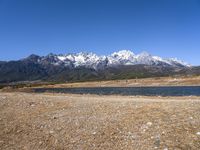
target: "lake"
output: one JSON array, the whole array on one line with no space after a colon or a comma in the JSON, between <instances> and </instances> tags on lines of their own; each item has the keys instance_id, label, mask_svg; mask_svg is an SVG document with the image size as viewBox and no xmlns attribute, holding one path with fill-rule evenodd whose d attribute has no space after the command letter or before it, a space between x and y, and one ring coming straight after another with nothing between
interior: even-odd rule
<instances>
[{"instance_id":1,"label":"lake","mask_svg":"<svg viewBox=\"0 0 200 150\"><path fill-rule=\"evenodd\" d=\"M54 93L62 93L81 94L88 94L107 95L128 95L137 96L135 95L142 96L200 96L200 86L178 86L172 87L168 86L170 87L102 87L82 88L36 88L35 87L34 92L39 93L47 92Z\"/></svg>"}]
</instances>

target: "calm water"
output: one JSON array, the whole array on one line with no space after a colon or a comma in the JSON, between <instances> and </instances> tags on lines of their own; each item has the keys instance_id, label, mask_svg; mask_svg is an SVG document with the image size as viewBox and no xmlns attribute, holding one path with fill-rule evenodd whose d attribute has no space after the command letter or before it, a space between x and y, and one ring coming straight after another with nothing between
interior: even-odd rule
<instances>
[{"instance_id":1,"label":"calm water","mask_svg":"<svg viewBox=\"0 0 200 150\"><path fill-rule=\"evenodd\" d=\"M86 88L38 88L34 90L35 92L40 93L46 92L61 93L84 94L89 94L108 95L113 95L111 94L118 95L132 95L151 96L200 96L200 86L179 86L177 87L104 87Z\"/></svg>"}]
</instances>

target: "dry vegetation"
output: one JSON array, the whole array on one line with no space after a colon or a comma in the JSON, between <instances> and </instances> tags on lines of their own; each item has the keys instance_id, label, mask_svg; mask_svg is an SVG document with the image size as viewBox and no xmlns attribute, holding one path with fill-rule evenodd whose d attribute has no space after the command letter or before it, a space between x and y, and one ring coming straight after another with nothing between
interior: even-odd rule
<instances>
[{"instance_id":1,"label":"dry vegetation","mask_svg":"<svg viewBox=\"0 0 200 150\"><path fill-rule=\"evenodd\" d=\"M187 150L189 149L200 150L200 98L196 97L146 97L114 96L79 95L63 94L44 94L16 93L12 93L0 93L0 149L4 150L17 149L21 150L24 149L32 150L45 149L93 149L123 149L143 150L156 149L169 150L174 149Z\"/></svg>"},{"instance_id":2,"label":"dry vegetation","mask_svg":"<svg viewBox=\"0 0 200 150\"><path fill-rule=\"evenodd\" d=\"M197 77L164 77L150 78L136 79L122 80L118 80L100 81L86 82L72 83L58 84L52 85L48 85L44 87L57 87L61 88L68 87L128 87L147 86L195 86L193 85L198 86L200 85L200 76L195 76Z\"/></svg>"}]
</instances>

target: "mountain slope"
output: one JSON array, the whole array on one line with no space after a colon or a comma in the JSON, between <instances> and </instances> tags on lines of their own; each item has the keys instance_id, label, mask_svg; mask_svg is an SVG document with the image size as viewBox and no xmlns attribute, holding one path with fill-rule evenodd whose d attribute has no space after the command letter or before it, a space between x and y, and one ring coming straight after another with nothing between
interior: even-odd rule
<instances>
[{"instance_id":1,"label":"mountain slope","mask_svg":"<svg viewBox=\"0 0 200 150\"><path fill-rule=\"evenodd\" d=\"M142 53L137 55L132 52L128 50L120 50L122 51L112 53L111 55L105 56L99 56L93 53L89 53L83 52L73 54L69 54L61 55L63 54L58 55L54 54L50 54L46 56L41 57L36 55L32 55L27 58L23 59L43 65L47 65L62 66L71 68L82 67L88 68L92 68L96 70L101 69L107 67L109 67L121 65L135 65L139 64L150 65L168 66L181 67L186 67L190 66L186 63L175 58L171 58L165 59L162 58L157 56L153 56L146 52L142 52Z\"/></svg>"},{"instance_id":2,"label":"mountain slope","mask_svg":"<svg viewBox=\"0 0 200 150\"><path fill-rule=\"evenodd\" d=\"M62 55L50 54L46 56L42 56L32 55L24 59L18 61L0 62L0 83L20 81L25 81L40 80L61 82L64 81L80 81L97 80L118 79L135 78L139 78L159 76L166 76L180 74L186 75L191 74L200 74L199 68L190 67L188 64L177 59L164 59L160 57L151 55L146 52L137 55L132 52L128 50L123 50L107 56L99 56L95 54L91 53L86 53L66 54Z\"/></svg>"}]
</instances>

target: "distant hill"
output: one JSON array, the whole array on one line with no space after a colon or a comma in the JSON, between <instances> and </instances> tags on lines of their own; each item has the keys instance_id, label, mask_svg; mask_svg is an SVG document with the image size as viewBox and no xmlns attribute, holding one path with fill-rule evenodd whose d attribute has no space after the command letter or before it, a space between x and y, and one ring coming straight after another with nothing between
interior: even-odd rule
<instances>
[{"instance_id":1,"label":"distant hill","mask_svg":"<svg viewBox=\"0 0 200 150\"><path fill-rule=\"evenodd\" d=\"M60 82L67 81L71 82L78 81L102 80L119 79L143 78L150 77L170 76L175 75L200 75L200 67L193 67L184 62L174 58L168 59L164 59L160 57L151 55L146 52L136 55L132 52L127 50L123 50L107 56L98 56L92 53L82 53L60 55L52 54L45 56L30 55L29 57L16 61L10 61L6 62L0 61L0 83L5 83L21 81L32 81L36 80Z\"/></svg>"}]
</instances>

